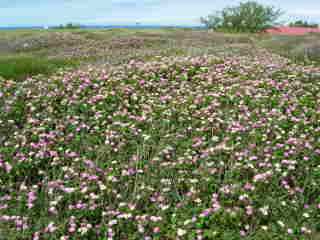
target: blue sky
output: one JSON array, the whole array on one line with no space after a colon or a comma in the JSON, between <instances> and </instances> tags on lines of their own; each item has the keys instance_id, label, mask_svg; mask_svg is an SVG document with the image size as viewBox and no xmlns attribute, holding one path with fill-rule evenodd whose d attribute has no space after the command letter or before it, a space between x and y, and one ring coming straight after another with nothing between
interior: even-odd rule
<instances>
[{"instance_id":1,"label":"blue sky","mask_svg":"<svg viewBox=\"0 0 320 240\"><path fill-rule=\"evenodd\" d=\"M72 22L90 25L91 24L111 25L132 24L139 22L142 24L183 25L199 25L199 18L212 12L220 9L226 6L237 4L239 0L172 0L71 0L0 0L0 26L34 26L64 24L68 22ZM259 2L279 7L287 12L284 20L293 20L302 18L306 20L320 23L320 0L260 0Z\"/></svg>"}]
</instances>

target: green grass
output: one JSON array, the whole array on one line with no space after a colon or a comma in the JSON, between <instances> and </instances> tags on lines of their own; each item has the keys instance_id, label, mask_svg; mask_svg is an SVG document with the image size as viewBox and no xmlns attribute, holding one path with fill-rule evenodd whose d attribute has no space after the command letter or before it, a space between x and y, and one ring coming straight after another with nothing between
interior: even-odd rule
<instances>
[{"instance_id":1,"label":"green grass","mask_svg":"<svg viewBox=\"0 0 320 240\"><path fill-rule=\"evenodd\" d=\"M307 64L312 63L320 64L320 34L307 34L309 35L297 36L273 36L272 38L264 39L257 42L257 44L273 52L281 55L291 59L296 62L303 63Z\"/></svg>"},{"instance_id":2,"label":"green grass","mask_svg":"<svg viewBox=\"0 0 320 240\"><path fill-rule=\"evenodd\" d=\"M0 76L1 76L7 79L13 79L17 80L25 78L33 75L42 74L49 74L60 68L77 65L77 62L73 60L59 59L48 59L48 58L29 55L15 55L11 56L0 56Z\"/></svg>"},{"instance_id":3,"label":"green grass","mask_svg":"<svg viewBox=\"0 0 320 240\"><path fill-rule=\"evenodd\" d=\"M0 76L13 79L20 79L37 74L50 74L59 68L77 65L81 60L81 64L105 64L120 64L133 58L146 59L159 55L201 55L205 54L224 55L239 55L256 54L256 49L261 47L291 59L297 62L310 64L316 62L320 63L320 48L319 43L320 35L315 34L303 36L272 36L252 34L213 33L202 30L166 28L162 29L77 29L31 30L1 31L0 42ZM23 44L31 42L32 48L24 48ZM70 34L65 37L64 33Z\"/></svg>"}]
</instances>

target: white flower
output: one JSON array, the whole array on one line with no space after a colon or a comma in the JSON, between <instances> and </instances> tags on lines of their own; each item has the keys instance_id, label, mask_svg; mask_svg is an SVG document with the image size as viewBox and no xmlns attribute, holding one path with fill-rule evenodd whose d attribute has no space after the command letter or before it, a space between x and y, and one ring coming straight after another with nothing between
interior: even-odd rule
<instances>
[{"instance_id":1,"label":"white flower","mask_svg":"<svg viewBox=\"0 0 320 240\"><path fill-rule=\"evenodd\" d=\"M278 226L284 227L286 225L281 221L280 220L276 222L280 225Z\"/></svg>"},{"instance_id":2,"label":"white flower","mask_svg":"<svg viewBox=\"0 0 320 240\"><path fill-rule=\"evenodd\" d=\"M182 229L179 228L177 231L177 235L181 237L182 236L186 234L188 232L186 230Z\"/></svg>"},{"instance_id":3,"label":"white flower","mask_svg":"<svg viewBox=\"0 0 320 240\"><path fill-rule=\"evenodd\" d=\"M304 212L303 217L308 218L310 217L310 214L309 213L305 213Z\"/></svg>"},{"instance_id":4,"label":"white flower","mask_svg":"<svg viewBox=\"0 0 320 240\"><path fill-rule=\"evenodd\" d=\"M78 230L78 231L81 235L85 235L87 233L89 229L85 227L80 227Z\"/></svg>"},{"instance_id":5,"label":"white flower","mask_svg":"<svg viewBox=\"0 0 320 240\"><path fill-rule=\"evenodd\" d=\"M187 220L183 222L185 223L184 224L185 226L191 223L193 221L191 220Z\"/></svg>"},{"instance_id":6,"label":"white flower","mask_svg":"<svg viewBox=\"0 0 320 240\"><path fill-rule=\"evenodd\" d=\"M109 221L108 225L111 226L116 225L117 224L117 220L112 220L110 221Z\"/></svg>"},{"instance_id":7,"label":"white flower","mask_svg":"<svg viewBox=\"0 0 320 240\"><path fill-rule=\"evenodd\" d=\"M259 209L260 212L265 216L269 215L268 214L269 207L268 206L264 206L264 207Z\"/></svg>"},{"instance_id":8,"label":"white flower","mask_svg":"<svg viewBox=\"0 0 320 240\"><path fill-rule=\"evenodd\" d=\"M103 191L107 189L105 185L104 184L100 184L99 187L101 191Z\"/></svg>"},{"instance_id":9,"label":"white flower","mask_svg":"<svg viewBox=\"0 0 320 240\"><path fill-rule=\"evenodd\" d=\"M219 141L219 137L217 136L213 136L212 139L212 141L217 142Z\"/></svg>"}]
</instances>

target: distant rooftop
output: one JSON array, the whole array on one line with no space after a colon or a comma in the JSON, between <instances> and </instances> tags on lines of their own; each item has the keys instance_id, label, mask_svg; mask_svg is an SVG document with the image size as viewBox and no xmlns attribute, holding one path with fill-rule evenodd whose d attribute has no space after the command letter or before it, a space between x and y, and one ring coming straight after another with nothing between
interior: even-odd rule
<instances>
[{"instance_id":1,"label":"distant rooftop","mask_svg":"<svg viewBox=\"0 0 320 240\"><path fill-rule=\"evenodd\" d=\"M288 35L304 35L310 33L320 33L320 28L316 28L300 27L291 27L284 26L280 27L276 27L272 28L266 30L266 32L271 34Z\"/></svg>"}]
</instances>

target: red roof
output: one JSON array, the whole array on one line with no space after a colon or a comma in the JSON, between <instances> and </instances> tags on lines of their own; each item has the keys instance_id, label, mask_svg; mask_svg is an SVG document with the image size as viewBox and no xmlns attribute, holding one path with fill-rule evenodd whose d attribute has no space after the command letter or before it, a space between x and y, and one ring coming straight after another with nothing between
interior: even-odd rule
<instances>
[{"instance_id":1,"label":"red roof","mask_svg":"<svg viewBox=\"0 0 320 240\"><path fill-rule=\"evenodd\" d=\"M292 35L304 35L308 33L320 33L320 28L316 28L300 27L287 27L283 26L285 27L278 27L267 29L266 32L272 34Z\"/></svg>"}]
</instances>

